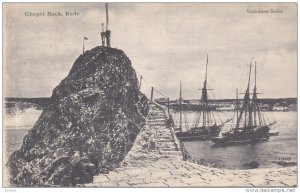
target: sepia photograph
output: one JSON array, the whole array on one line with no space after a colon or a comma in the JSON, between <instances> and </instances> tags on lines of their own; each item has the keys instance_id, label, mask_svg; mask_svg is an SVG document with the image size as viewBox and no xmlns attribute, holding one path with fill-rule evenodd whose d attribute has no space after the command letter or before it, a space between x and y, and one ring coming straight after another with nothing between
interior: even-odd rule
<instances>
[{"instance_id":1,"label":"sepia photograph","mask_svg":"<svg viewBox=\"0 0 300 193\"><path fill-rule=\"evenodd\" d=\"M256 2L240 3L207 3L203 2L181 3L75 2L63 3L53 2L12 3L4 2L2 6L3 101L2 148L2 188L16 188L134 188L284 188L285 192L294 192L298 185L298 113L297 109L298 81L298 2L281 3L277 2L261 3Z\"/></svg>"}]
</instances>

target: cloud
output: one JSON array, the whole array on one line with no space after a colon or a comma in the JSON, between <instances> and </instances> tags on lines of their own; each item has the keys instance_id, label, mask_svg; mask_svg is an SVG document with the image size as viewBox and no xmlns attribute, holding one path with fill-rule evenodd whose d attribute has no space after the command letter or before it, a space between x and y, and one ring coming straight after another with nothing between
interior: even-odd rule
<instances>
[{"instance_id":1,"label":"cloud","mask_svg":"<svg viewBox=\"0 0 300 193\"><path fill-rule=\"evenodd\" d=\"M203 86L206 55L209 54L209 86L213 88L217 98L234 98L235 87L243 91L244 79L247 74L250 60L253 56L258 63L258 78L259 88L265 93L264 97L288 97L297 95L296 83L297 77L297 7L295 3L109 3L110 28L112 32L112 46L124 50L131 60L134 68L141 74L148 83L143 84L143 92L150 93L151 85L156 87L172 98L178 98L179 79L183 81L184 89L184 95L188 98L197 98L199 94L197 89ZM103 3L49 3L45 4L33 3L4 3L4 63L6 67L5 84L9 85L5 92L6 96L34 97L43 96L50 96L53 88L67 75L74 61L82 53L82 41L83 35L89 37L85 47L89 49L100 45L100 38L101 22L105 21L105 11ZM25 11L75 11L79 12L79 16L73 17L24 17ZM261 9L280 9L284 10L283 14L248 14L246 9Z\"/></svg>"}]
</instances>

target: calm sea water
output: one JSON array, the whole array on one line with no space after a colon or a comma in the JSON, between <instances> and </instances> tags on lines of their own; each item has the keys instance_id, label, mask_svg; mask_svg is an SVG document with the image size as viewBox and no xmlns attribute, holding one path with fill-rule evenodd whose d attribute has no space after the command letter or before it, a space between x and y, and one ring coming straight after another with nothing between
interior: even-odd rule
<instances>
[{"instance_id":1,"label":"calm sea water","mask_svg":"<svg viewBox=\"0 0 300 193\"><path fill-rule=\"evenodd\" d=\"M5 148L6 154L9 155L20 148L22 146L23 138L34 125L40 115L42 111L31 108L29 108L24 111L18 111L13 115L9 115L5 114L5 117L3 122L4 126L4 130Z\"/></svg>"},{"instance_id":2,"label":"calm sea water","mask_svg":"<svg viewBox=\"0 0 300 193\"><path fill-rule=\"evenodd\" d=\"M252 161L256 161L260 163L260 168L273 167L280 167L276 162L281 161L297 162L297 112L263 112L266 118L271 121L275 120L278 122L271 127L271 132L279 132L279 136L272 136L268 141L255 144L249 144L232 146L222 147L216 147L210 140L206 141L201 141L185 142L184 145L189 154L196 160L205 160L206 162L215 163L221 167L233 169L238 169L243 168L243 165ZM185 112L185 118L187 118L187 125L191 125L191 122L193 122L194 112ZM226 112L226 115L219 115L219 117L223 116L224 121L226 116L232 116L232 112ZM179 121L177 115L175 115L174 120L177 125ZM229 123L226 127L230 127Z\"/></svg>"},{"instance_id":3,"label":"calm sea water","mask_svg":"<svg viewBox=\"0 0 300 193\"><path fill-rule=\"evenodd\" d=\"M14 128L7 129L5 134L6 134L7 145L5 151L6 149L6 153L11 154L15 151L19 149L22 146L23 138L28 132L31 128L23 127L25 128L12 129Z\"/></svg>"}]
</instances>

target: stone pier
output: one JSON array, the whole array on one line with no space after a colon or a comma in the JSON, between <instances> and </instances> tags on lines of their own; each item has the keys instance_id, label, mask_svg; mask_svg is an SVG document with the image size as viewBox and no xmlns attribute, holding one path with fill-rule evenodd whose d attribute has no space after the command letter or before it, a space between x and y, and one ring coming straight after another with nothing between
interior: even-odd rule
<instances>
[{"instance_id":1,"label":"stone pier","mask_svg":"<svg viewBox=\"0 0 300 193\"><path fill-rule=\"evenodd\" d=\"M276 168L245 170L233 170L213 168L192 163L188 161L183 161L178 141L176 139L173 128L167 128L166 121L168 115L165 108L155 103L150 103L150 111L147 119L147 123L142 129L140 133L137 137L132 149L127 155L121 166L106 174L100 174L93 177L93 183L84 185L88 187L231 187L278 186L297 186L297 167Z\"/></svg>"}]
</instances>

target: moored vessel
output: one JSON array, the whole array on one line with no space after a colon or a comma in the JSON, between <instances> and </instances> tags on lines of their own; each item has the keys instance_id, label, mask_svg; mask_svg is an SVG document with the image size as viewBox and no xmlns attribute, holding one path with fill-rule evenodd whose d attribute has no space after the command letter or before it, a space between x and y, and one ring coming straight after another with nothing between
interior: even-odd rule
<instances>
[{"instance_id":1,"label":"moored vessel","mask_svg":"<svg viewBox=\"0 0 300 193\"><path fill-rule=\"evenodd\" d=\"M238 92L237 92L236 115L236 124L233 124L229 131L225 132L221 132L219 136L211 138L211 141L219 145L243 144L246 143L254 143L268 140L270 136L275 136L279 134L278 132L274 133L270 133L270 126L274 125L277 122L266 123L264 116L260 110L257 95L261 93L257 93L256 80L256 62L255 65L255 77L253 93L249 93L251 75L252 61L251 59L250 69L247 88L244 94L243 103L241 108L239 110L238 97ZM250 94L252 94L252 99L250 98Z\"/></svg>"},{"instance_id":2,"label":"moored vessel","mask_svg":"<svg viewBox=\"0 0 300 193\"><path fill-rule=\"evenodd\" d=\"M182 141L204 140L208 140L215 136L218 136L221 130L222 125L225 123L220 120L218 124L214 115L213 108L209 104L208 94L208 90L213 90L207 88L207 73L208 59L208 55L207 57L206 64L206 68L204 84L202 90L200 101L200 108L201 110L197 112L194 123L194 125L186 131L182 131L182 107L181 109L183 99L182 98L181 82L180 85L180 95L179 99L180 113L180 123L176 133L177 138Z\"/></svg>"}]
</instances>

